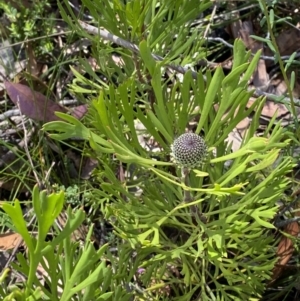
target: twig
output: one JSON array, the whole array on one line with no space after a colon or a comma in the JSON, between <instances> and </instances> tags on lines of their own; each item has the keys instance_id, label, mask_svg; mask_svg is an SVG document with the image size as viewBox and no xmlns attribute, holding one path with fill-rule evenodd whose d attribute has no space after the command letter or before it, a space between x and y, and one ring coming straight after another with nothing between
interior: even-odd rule
<instances>
[{"instance_id":1,"label":"twig","mask_svg":"<svg viewBox=\"0 0 300 301\"><path fill-rule=\"evenodd\" d=\"M268 99L269 99L275 102L276 103L283 103L283 104L287 103L291 103L291 99L288 97L284 97L283 98L279 100L277 99L283 97L281 96L280 96L273 94L265 92L259 89L248 89L249 91L254 90L254 94L253 94L255 97L264 96ZM294 98L293 101L295 106L300 106L300 99L298 99Z\"/></svg>"},{"instance_id":2,"label":"twig","mask_svg":"<svg viewBox=\"0 0 300 301\"><path fill-rule=\"evenodd\" d=\"M19 116L20 114L20 110L18 109L11 109L13 110L9 110L5 112L2 114L0 114L0 121L3 121L7 119L8 118L15 116Z\"/></svg>"},{"instance_id":3,"label":"twig","mask_svg":"<svg viewBox=\"0 0 300 301\"><path fill-rule=\"evenodd\" d=\"M213 21L214 17L216 13L217 6L215 3L213 10L208 24L205 30L204 34L204 38L206 38L207 35Z\"/></svg>"},{"instance_id":4,"label":"twig","mask_svg":"<svg viewBox=\"0 0 300 301\"><path fill-rule=\"evenodd\" d=\"M127 41L119 37L108 32L107 30L92 26L82 21L78 20L78 22L82 28L88 32L89 33L94 35L98 35L102 38L106 40L116 44L132 51L132 52L140 54L140 51L137 45L133 43ZM166 64L166 67L174 70L180 73L184 74L191 69L182 66L170 64ZM162 61L165 59L164 58L160 56L155 54L151 54L153 58L157 61ZM194 71L190 71L192 72L192 76L195 80L196 79L198 75L198 73ZM203 74L203 76L206 81L206 78Z\"/></svg>"},{"instance_id":5,"label":"twig","mask_svg":"<svg viewBox=\"0 0 300 301\"><path fill-rule=\"evenodd\" d=\"M88 24L79 20L78 21L81 27L89 33L94 35L98 35L102 38L106 40L110 41L118 45L126 48L136 53L140 53L138 46L119 37L110 33L106 30L95 27ZM261 96L265 96L273 101L278 103L291 102L289 97L285 97L280 101L278 101L278 95L268 93L264 92L259 89L254 89L248 88L249 92L254 90L254 96L258 97ZM183 74L190 70L193 78L197 80L198 73L185 67L177 65L170 64L166 64L166 67L176 71ZM152 54L153 58L158 61L162 61L165 59L157 54ZM294 99L293 101L295 105L300 106L300 99ZM206 76L202 74L204 81L206 81ZM222 40L225 42L222 38L212 38L214 39Z\"/></svg>"},{"instance_id":6,"label":"twig","mask_svg":"<svg viewBox=\"0 0 300 301\"><path fill-rule=\"evenodd\" d=\"M0 51L5 49L20 45L24 44L26 42L31 42L47 38L59 36L64 35L70 34L74 31L70 30L67 30L69 31L64 31L51 34L43 36L41 36L34 38L28 39L21 42L17 42L9 45L0 47Z\"/></svg>"},{"instance_id":7,"label":"twig","mask_svg":"<svg viewBox=\"0 0 300 301\"><path fill-rule=\"evenodd\" d=\"M293 217L295 218L291 218L283 221L277 222L276 221L275 225L277 228L281 228L289 224L294 222L298 222L300 221L300 217Z\"/></svg>"},{"instance_id":8,"label":"twig","mask_svg":"<svg viewBox=\"0 0 300 301\"><path fill-rule=\"evenodd\" d=\"M287 87L288 95L290 99L291 109L292 113L295 118L297 116L294 102L294 98L291 86L282 60L279 56L278 61L283 78L285 83ZM261 4L263 9L264 14L266 18L266 21L268 28L270 36L270 40L274 48L275 53L280 54L280 53L272 28L272 23L271 25L268 9L266 4L264 1L260 1ZM295 121L296 124L298 123L297 118Z\"/></svg>"},{"instance_id":9,"label":"twig","mask_svg":"<svg viewBox=\"0 0 300 301\"><path fill-rule=\"evenodd\" d=\"M47 171L45 176L44 183L46 183L49 179L51 172L55 164L55 162L52 162L50 167L48 171Z\"/></svg>"},{"instance_id":10,"label":"twig","mask_svg":"<svg viewBox=\"0 0 300 301\"><path fill-rule=\"evenodd\" d=\"M220 42L228 47L233 49L234 47L234 46L226 41L222 38L218 37L206 37L205 39L209 41L215 41ZM269 56L261 55L260 57L261 59L274 61L278 59L273 57L274 56ZM290 57L290 55L285 55L287 56L281 56L279 57L283 60L288 60ZM300 52L296 52L295 58L296 58L300 57ZM253 56L254 56L253 52L252 55Z\"/></svg>"},{"instance_id":11,"label":"twig","mask_svg":"<svg viewBox=\"0 0 300 301\"><path fill-rule=\"evenodd\" d=\"M88 15L86 14L72 3L71 1L68 1L68 3L77 13L81 15L88 20L92 20L94 18L90 15Z\"/></svg>"},{"instance_id":12,"label":"twig","mask_svg":"<svg viewBox=\"0 0 300 301\"><path fill-rule=\"evenodd\" d=\"M64 106L69 105L77 104L79 103L78 99L65 99L63 100L62 100L58 102L59 104Z\"/></svg>"},{"instance_id":13,"label":"twig","mask_svg":"<svg viewBox=\"0 0 300 301\"><path fill-rule=\"evenodd\" d=\"M19 99L17 105L20 111L21 120L24 132L24 149L26 153L28 159L33 172L35 178L40 188L41 186L42 188L42 184L39 178L33 163L32 160L31 156L29 152L28 145L27 140L28 142L28 137L27 132L24 121L23 116L21 113L20 105L19 104ZM32 136L32 134L34 131L33 129L30 133Z\"/></svg>"}]
</instances>

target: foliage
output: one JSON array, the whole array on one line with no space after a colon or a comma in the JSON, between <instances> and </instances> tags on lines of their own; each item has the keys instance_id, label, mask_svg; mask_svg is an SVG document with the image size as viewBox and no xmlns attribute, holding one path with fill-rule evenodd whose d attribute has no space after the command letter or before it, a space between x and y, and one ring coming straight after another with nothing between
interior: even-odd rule
<instances>
[{"instance_id":1,"label":"foliage","mask_svg":"<svg viewBox=\"0 0 300 301\"><path fill-rule=\"evenodd\" d=\"M0 294L3 300L73 300L75 295L82 300L109 300L127 300L128 298L121 298L126 293L114 283L115 292L111 291L112 271L107 265L106 261L103 255L107 250L108 245L103 245L97 252L90 240L91 228L84 246L80 246L78 243L71 240L72 234L85 219L85 215L81 209L74 212L69 208L67 212L68 218L65 227L55 235L51 241L47 241L47 235L51 227L63 208L64 202L64 194L62 191L58 193L47 195L46 191L39 192L37 186L34 187L32 200L34 211L37 220L38 228L37 238L33 237L29 232L18 200L15 200L14 204L5 203L1 206L11 219L16 230L22 237L26 245L28 252L28 261L20 252L17 256L17 264L13 264L14 269L25 276L26 281L24 285L25 289L21 289L15 286L6 287L5 282L8 272L2 273ZM37 270L44 270L44 279L46 286L37 277Z\"/></svg>"},{"instance_id":2,"label":"foliage","mask_svg":"<svg viewBox=\"0 0 300 301\"><path fill-rule=\"evenodd\" d=\"M53 22L47 13L47 9L51 8L51 4L49 0L34 1L30 5L25 5L24 1L19 0L19 1L0 2L0 9L2 9L10 23L10 24L7 28L9 32L7 34L11 39L15 39L17 42L35 38L40 37L42 33L45 37L37 42L35 46L35 50L37 50L39 54L49 53L53 49L53 45L47 37L48 35L52 34L54 29Z\"/></svg>"},{"instance_id":3,"label":"foliage","mask_svg":"<svg viewBox=\"0 0 300 301\"><path fill-rule=\"evenodd\" d=\"M87 98L90 103L88 115L81 121L67 114L57 113L61 120L45 124L43 129L51 138L69 145L69 138L86 141L84 152L99 162L98 167L89 183L89 193L82 193L82 182L65 188L59 183L52 187L58 192L49 195L35 187L33 191L32 204L37 223L37 236L33 237L27 226L19 201L4 202L2 208L10 219L4 222L23 237L29 256L18 254L14 269L25 276L24 286L7 285L9 270L3 271L0 278L0 296L5 300L234 300L258 300L262 295L270 279L276 260L277 241L274 237L274 219L279 211L278 203L292 184L288 177L294 165L294 159L286 154L294 134L283 129L274 116L260 137L256 134L265 99L259 97L250 107L246 106L253 93L247 88L260 56L259 52L253 57L240 40L235 40L231 73L225 74L220 66L214 72L201 70L196 74L190 70L183 75L173 71L169 64L193 66L208 54L204 38L205 22L195 27L194 20L200 16L206 22L210 17L210 9L215 1L173 0L160 1L154 0L124 1L118 0L82 0L83 7L93 16L92 24L139 46L136 54L127 49L108 43L97 36L92 36L83 30L68 1L58 2L62 16L74 33L91 40L91 52L99 67L96 72L83 58L78 59L89 78L71 67L75 77L68 90L79 99ZM44 17L44 9L51 2L38 0L32 10L24 7L18 12L9 4L0 3L11 22L10 33L13 38L25 40L39 36L41 31L47 35L53 28ZM203 137L209 149L208 159L197 169L183 169L171 160L171 144L188 129ZM92 226L83 245L72 240L72 235L84 220L88 218L79 207L87 204L114 227L113 233L105 233L111 239L97 249L91 242ZM240 121L251 115L252 122L239 150L232 152L227 138ZM73 212L69 207L67 213L68 219L63 229L58 229L54 220L63 210L64 202L76 208ZM271 17L272 9L259 0L265 16L262 20L271 32L274 22ZM280 63L281 69L288 68L289 62L284 66L274 46L274 35L265 40ZM36 277L39 269L44 270L44 283ZM22 156L23 166L31 170L30 164ZM288 86L291 91L295 82L293 76ZM275 9L278 1L269 1ZM154 53L162 58L156 61ZM150 148L153 140L156 148ZM120 59L117 64L114 55Z\"/></svg>"},{"instance_id":4,"label":"foliage","mask_svg":"<svg viewBox=\"0 0 300 301\"><path fill-rule=\"evenodd\" d=\"M75 93L84 93L91 96L91 104L89 114L84 123L66 114L56 113L62 120L46 124L44 128L53 139L62 140L76 137L88 141L100 166L96 175L100 185L101 200L95 199L113 225L115 232L123 242L118 265L127 267L127 274L122 273L120 277L125 277L124 282L134 278L145 289L136 291L137 295L163 300L246 300L259 298L265 289L275 263L275 242L272 233L273 226L272 221L278 210L277 202L290 184L286 176L293 167L292 157L282 155L282 151L289 146L290 140L284 135L280 123L274 124L275 116L261 137L255 136L264 102L260 97L249 108L245 107L252 93L247 90L248 82L257 64L260 54L256 54L249 63L250 53L245 51L243 43L237 39L234 45L234 64L230 73L225 76L221 68L217 68L213 75L209 72L194 79L190 71L184 75L182 81L176 79L170 86L163 79L163 72L170 62L190 62L195 55L202 57L200 31L188 37L184 29L178 32L175 47L173 41L175 28L182 28L180 21L187 23L203 9L207 8L208 2L202 1L196 9L191 1L132 1L84 1L99 26L103 26L112 32L139 44L140 57L130 55L126 50L116 49L124 62L122 68L115 65L110 57L112 49L96 37L91 37L95 53L101 48L101 56L98 60L108 78L109 85L99 87L97 75L91 72L93 80L88 83L78 72L71 88ZM195 132L201 133L210 149L210 160L199 170L191 170L187 175L189 182L183 181L181 171L169 158L171 144L176 137L184 132L189 123L198 120ZM251 114L253 121L239 151L232 152L226 138L239 122ZM159 144L159 151L152 152L142 147L139 139L141 135L150 137ZM115 168L119 164L125 167L129 177L122 180L116 175ZM69 24L78 32L86 36L75 20L71 20L62 12ZM151 51L164 56L163 62L156 62L151 55ZM111 69L118 74L118 84L112 80ZM146 130L141 131L136 124L142 124ZM190 202L185 201L188 192L191 196ZM185 58L181 60L180 53L184 53ZM106 65L100 63L104 56ZM140 16L137 20L130 16ZM99 95L93 98L98 89Z\"/></svg>"}]
</instances>

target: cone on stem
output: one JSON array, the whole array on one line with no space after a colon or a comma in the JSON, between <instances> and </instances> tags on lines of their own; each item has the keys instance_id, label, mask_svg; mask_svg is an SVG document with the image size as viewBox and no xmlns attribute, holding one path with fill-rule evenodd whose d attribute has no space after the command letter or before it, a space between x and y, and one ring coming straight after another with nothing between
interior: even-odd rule
<instances>
[{"instance_id":1,"label":"cone on stem","mask_svg":"<svg viewBox=\"0 0 300 301\"><path fill-rule=\"evenodd\" d=\"M196 167L202 164L207 154L207 145L202 137L194 133L186 133L181 135L175 139L172 145L172 155L177 163L183 167Z\"/></svg>"}]
</instances>

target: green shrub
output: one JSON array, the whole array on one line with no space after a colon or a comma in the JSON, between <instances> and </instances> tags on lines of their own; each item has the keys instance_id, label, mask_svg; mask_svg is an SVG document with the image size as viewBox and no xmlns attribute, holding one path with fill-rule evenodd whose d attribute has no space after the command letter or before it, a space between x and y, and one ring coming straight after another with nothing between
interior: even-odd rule
<instances>
[{"instance_id":1,"label":"green shrub","mask_svg":"<svg viewBox=\"0 0 300 301\"><path fill-rule=\"evenodd\" d=\"M51 2L48 0L34 1L26 5L20 0L18 1L4 3L0 1L0 6L9 22L9 26L6 27L7 29L6 35L14 42L21 42L45 36L41 39L38 39L34 44L34 50L39 54L43 54L51 52L53 49L53 45L48 36L54 32L54 24L53 19L49 18L49 12L51 8Z\"/></svg>"},{"instance_id":2,"label":"green shrub","mask_svg":"<svg viewBox=\"0 0 300 301\"><path fill-rule=\"evenodd\" d=\"M234 46L234 62L231 72L225 76L221 68L217 68L213 74L207 71L204 77L200 72L195 79L190 71L185 73L182 81L175 80L170 87L162 78L163 72L170 62L190 63L195 55L201 58L201 28L189 35L182 24L189 24L209 3L204 1L196 7L189 1L166 1L162 3L155 1L127 1L126 5L118 1L93 1L83 0L98 24L123 38L139 43L140 56L131 56L127 50L117 49L123 60L123 70L109 58L112 48L97 37L88 36L93 42L95 53L101 48L102 58L107 57L106 64L102 70L107 76L109 84L101 86L95 73L89 72L94 80L88 81L74 71L76 78L70 88L76 93L85 93L91 97L89 114L84 123L66 114L57 114L63 121L47 123L44 128L53 139L62 140L75 137L88 141L100 166L96 175L101 187L95 191L95 206L100 206L107 219L113 224L115 232L122 241L118 263L123 269L120 277L125 282L136 280L143 289L134 292L160 300L248 300L258 300L265 288L276 260L275 253L276 246L272 233L273 226L272 221L278 209L277 202L290 184L286 176L294 165L291 157L282 155L282 151L289 145L280 123L274 124L275 117L261 137L255 136L264 102L263 98L258 98L250 108L245 107L253 92L248 91L248 82L256 67L260 54L256 54L249 63L250 53L246 51L242 42L236 39ZM202 135L209 148L209 157L200 169L192 170L178 166L170 160L171 145L176 137L185 132L186 127L192 120L198 120L194 133ZM239 150L232 152L226 138L239 122L251 114L253 120ZM152 138L158 145L158 152L153 152L141 146L140 139L142 135ZM121 163L132 176L122 181L116 174L116 165ZM120 75L117 86L111 79L108 72L113 69ZM78 23L74 23L64 15L72 27L86 36ZM166 57L161 61L154 61L151 51ZM88 88L83 91L80 86L84 83ZM141 131L137 124L142 124L145 130ZM184 59L179 59L179 53L184 53ZM99 97L92 97L98 89ZM177 39L173 40L176 29Z\"/></svg>"},{"instance_id":3,"label":"green shrub","mask_svg":"<svg viewBox=\"0 0 300 301\"><path fill-rule=\"evenodd\" d=\"M170 64L191 64L205 57L202 34L206 28L192 26L195 19L213 4L208 1L167 0L162 2L154 0L134 1L82 0L83 4L93 16L96 29L104 27L111 33L139 45L134 54L128 49L111 45L97 36L93 36L83 30L67 2L60 6L61 14L76 33L90 39L92 43L92 53L106 81L93 70L85 60L79 59L89 76L89 80L72 68L75 78L70 88L74 94L87 97L90 102L88 115L81 121L67 114L56 113L62 120L45 124L43 128L52 138L61 141L71 138L82 139L88 142L90 156L97 159L99 163L92 180L98 185L89 194L89 203L100 211L113 226L116 239L112 239L97 251L90 242L92 228L83 247L71 241L70 235L86 218L81 210L67 212L69 217L65 228L57 232L52 241L46 241L46 235L60 212L64 201L63 193L47 195L35 188L33 194L33 207L37 218L38 234L36 239L29 235L18 200L13 205L5 203L2 207L10 217L16 229L22 236L29 250L29 259L19 256L15 268L27 276L24 290L13 290L11 297L21 300L131 300L132 295L138 300L258 300L265 289L276 261L276 242L273 236L273 219L278 211L277 203L291 184L287 175L293 168L293 159L284 152L290 145L289 135L274 118L261 136L255 136L265 99L259 98L248 108L247 104L252 94L247 85L261 56L259 51L253 58L239 39L234 42L232 71L226 76L220 66L214 72L196 73L188 70L181 78ZM184 149L184 156L176 150L173 142L191 126L194 133L202 137L195 145L200 147L201 157L185 159L189 148ZM252 122L238 150L232 151L227 138L239 122L251 114ZM44 286L36 279L35 272L40 262L49 275ZM75 190L69 190L70 203L79 205ZM118 65L111 55L116 53L121 59ZM9 289L5 287L0 293L3 297ZM152 140L156 146L155 150L150 148Z\"/></svg>"}]
</instances>

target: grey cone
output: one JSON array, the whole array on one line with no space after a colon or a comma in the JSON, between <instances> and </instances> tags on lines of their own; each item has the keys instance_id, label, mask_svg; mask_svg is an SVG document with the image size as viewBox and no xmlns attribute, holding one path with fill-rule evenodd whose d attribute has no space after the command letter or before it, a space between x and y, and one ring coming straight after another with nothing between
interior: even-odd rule
<instances>
[{"instance_id":1,"label":"grey cone","mask_svg":"<svg viewBox=\"0 0 300 301\"><path fill-rule=\"evenodd\" d=\"M176 138L173 143L172 148L173 157L175 158L176 162L185 167L194 167L198 166L202 163L206 156L207 152L207 146L203 138L198 135L194 133L185 133Z\"/></svg>"}]
</instances>

